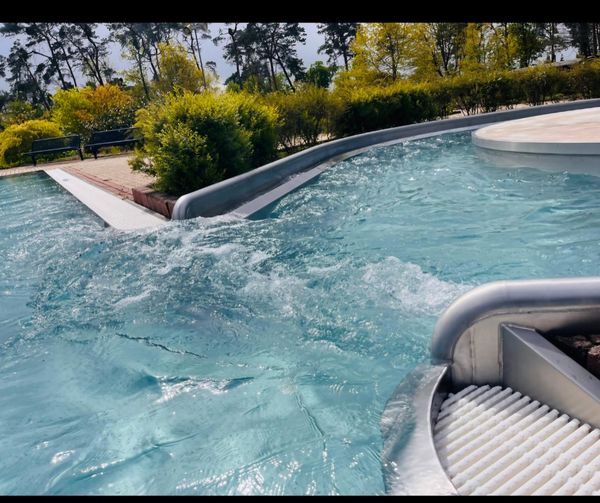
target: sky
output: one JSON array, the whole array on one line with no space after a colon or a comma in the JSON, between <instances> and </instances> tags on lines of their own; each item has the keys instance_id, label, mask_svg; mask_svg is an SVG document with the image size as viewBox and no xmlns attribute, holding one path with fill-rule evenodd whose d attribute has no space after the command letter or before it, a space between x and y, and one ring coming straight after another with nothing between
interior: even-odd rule
<instances>
[{"instance_id":1,"label":"sky","mask_svg":"<svg viewBox=\"0 0 600 503\"><path fill-rule=\"evenodd\" d=\"M303 60L306 67L318 60L327 61L327 54L317 54L318 49L323 43L323 36L318 34L317 23L301 23L306 32L306 41L304 45L298 45L297 50L298 56ZM223 51L223 46L215 46L211 40L206 40L202 42L202 55L204 61L215 61L220 82L222 83L234 72L235 67L224 60L222 55ZM118 44L111 44L111 53L109 58L111 66L117 70L122 70L130 67L132 62L122 58L120 53L121 51ZM15 38L0 36L0 55L7 56ZM210 34L213 38L218 35L219 29L226 26L222 23L209 23ZM4 90L8 89L8 85L4 79L0 79L0 90ZM108 29L101 25L98 34L104 36L108 33Z\"/></svg>"}]
</instances>

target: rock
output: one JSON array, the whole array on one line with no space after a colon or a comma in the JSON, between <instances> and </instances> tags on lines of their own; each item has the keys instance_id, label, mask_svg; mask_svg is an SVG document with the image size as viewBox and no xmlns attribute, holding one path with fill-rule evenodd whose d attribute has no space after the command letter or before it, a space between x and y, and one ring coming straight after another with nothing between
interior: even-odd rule
<instances>
[{"instance_id":1,"label":"rock","mask_svg":"<svg viewBox=\"0 0 600 503\"><path fill-rule=\"evenodd\" d=\"M586 365L587 370L595 376L600 379L600 345L598 345L593 347L589 350L587 354Z\"/></svg>"},{"instance_id":2,"label":"rock","mask_svg":"<svg viewBox=\"0 0 600 503\"><path fill-rule=\"evenodd\" d=\"M584 336L582 335L578 335L574 336L555 336L551 338L555 345L574 360L584 367L587 367L587 352L593 347L593 343Z\"/></svg>"}]
</instances>

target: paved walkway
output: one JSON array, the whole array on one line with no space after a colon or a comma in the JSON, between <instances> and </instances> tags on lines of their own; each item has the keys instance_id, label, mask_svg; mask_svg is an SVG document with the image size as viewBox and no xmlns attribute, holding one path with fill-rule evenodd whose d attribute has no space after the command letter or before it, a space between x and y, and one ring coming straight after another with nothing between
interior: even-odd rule
<instances>
[{"instance_id":1,"label":"paved walkway","mask_svg":"<svg viewBox=\"0 0 600 503\"><path fill-rule=\"evenodd\" d=\"M132 170L128 164L131 154L101 157L97 159L89 158L83 161L79 160L60 161L39 164L35 166L27 166L0 170L0 177L37 171L47 171L53 169L61 169L118 196L124 199L133 200L132 189L138 187L150 186L156 179L152 176Z\"/></svg>"}]
</instances>

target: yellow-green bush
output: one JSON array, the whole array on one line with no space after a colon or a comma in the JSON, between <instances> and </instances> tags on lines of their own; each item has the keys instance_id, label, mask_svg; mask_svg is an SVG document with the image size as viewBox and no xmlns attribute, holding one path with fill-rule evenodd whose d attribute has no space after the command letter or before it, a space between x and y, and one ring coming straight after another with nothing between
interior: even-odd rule
<instances>
[{"instance_id":1,"label":"yellow-green bush","mask_svg":"<svg viewBox=\"0 0 600 503\"><path fill-rule=\"evenodd\" d=\"M157 189L176 195L183 194L252 169L275 158L277 116L275 110L256 102L257 98L244 94L226 93L218 96L210 93L195 94L186 91L181 96L168 95L163 102L155 102L138 112L136 125L142 129L145 147L137 150L135 158L131 162L132 168L153 174L158 177Z\"/></svg>"},{"instance_id":2,"label":"yellow-green bush","mask_svg":"<svg viewBox=\"0 0 600 503\"><path fill-rule=\"evenodd\" d=\"M306 145L312 145L316 144L321 134L330 135L333 131L333 127L341 110L341 102L338 96L330 92L326 89L309 84L299 85L297 91L293 93L285 93L281 92L271 93L265 96L265 101L276 108L281 118L279 130L279 140L286 150L291 150L299 143Z\"/></svg>"},{"instance_id":3,"label":"yellow-green bush","mask_svg":"<svg viewBox=\"0 0 600 503\"><path fill-rule=\"evenodd\" d=\"M133 97L116 85L108 84L96 88L88 87L80 89L59 90L53 97L52 119L61 126L66 133L76 133L81 135L84 143L89 139L92 131L113 129L132 126L135 119L135 112L138 107Z\"/></svg>"},{"instance_id":4,"label":"yellow-green bush","mask_svg":"<svg viewBox=\"0 0 600 503\"><path fill-rule=\"evenodd\" d=\"M250 134L250 139L252 146L252 152L250 160L250 164L254 167L258 167L271 161L275 158L275 152L278 142L278 126L281 120L277 110L268 104L263 103L257 95L252 95L245 92L238 93L227 93L226 97L220 98L226 100L236 108L239 118L240 125Z\"/></svg>"},{"instance_id":5,"label":"yellow-green bush","mask_svg":"<svg viewBox=\"0 0 600 503\"><path fill-rule=\"evenodd\" d=\"M0 133L0 167L9 167L18 165L27 161L27 157L23 154L30 151L32 146L32 142L37 139L61 136L63 134L59 125L54 122L43 120L30 120L19 124L11 125Z\"/></svg>"}]
</instances>

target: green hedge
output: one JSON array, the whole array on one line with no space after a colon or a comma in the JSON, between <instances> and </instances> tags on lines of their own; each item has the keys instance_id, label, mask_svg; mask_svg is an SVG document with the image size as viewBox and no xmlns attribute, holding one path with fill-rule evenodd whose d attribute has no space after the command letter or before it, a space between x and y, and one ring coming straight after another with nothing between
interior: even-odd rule
<instances>
[{"instance_id":1,"label":"green hedge","mask_svg":"<svg viewBox=\"0 0 600 503\"><path fill-rule=\"evenodd\" d=\"M258 98L244 93L216 95L208 93L196 94L185 92L181 96L170 95L162 102L155 102L138 112L136 125L141 128L144 136L144 148L138 149L131 163L132 167L155 175L158 179L156 187L160 190L176 195L183 194L250 170L274 159L276 155L277 135L277 116L275 110L258 102Z\"/></svg>"},{"instance_id":2,"label":"green hedge","mask_svg":"<svg viewBox=\"0 0 600 503\"><path fill-rule=\"evenodd\" d=\"M11 125L0 133L0 168L16 166L30 161L24 153L31 151L32 142L37 139L61 136L63 134L58 124L45 120L30 120L19 124ZM43 157L39 155L40 159L52 158L52 154Z\"/></svg>"},{"instance_id":3,"label":"green hedge","mask_svg":"<svg viewBox=\"0 0 600 503\"><path fill-rule=\"evenodd\" d=\"M498 110L502 107L510 108L519 103L537 105L553 100L600 98L600 61L592 61L576 65L570 69L547 65L542 65L518 70L485 72L442 79L429 84L417 84L406 81L384 88L378 87L364 88L347 92L342 96L343 112L338 115L334 128L338 136L343 136L445 117L453 111L460 111L467 115Z\"/></svg>"},{"instance_id":4,"label":"green hedge","mask_svg":"<svg viewBox=\"0 0 600 503\"><path fill-rule=\"evenodd\" d=\"M298 85L296 92L290 93L277 92L266 95L264 99L266 103L276 108L281 118L278 134L280 144L289 152L293 151L299 144L310 146L317 143L321 135L331 136L334 132L334 125L338 120L338 116L341 111L341 103L338 96L321 87L310 84Z\"/></svg>"},{"instance_id":5,"label":"green hedge","mask_svg":"<svg viewBox=\"0 0 600 503\"><path fill-rule=\"evenodd\" d=\"M344 103L342 112L338 116L334 127L337 135L342 136L429 120L434 119L443 115L443 104L437 102L429 86L422 84L413 84L404 83L382 88L367 88L356 90L342 98Z\"/></svg>"},{"instance_id":6,"label":"green hedge","mask_svg":"<svg viewBox=\"0 0 600 503\"><path fill-rule=\"evenodd\" d=\"M588 99L600 97L600 60L593 60L588 62L578 65L569 71L569 87L571 92L578 98Z\"/></svg>"}]
</instances>

